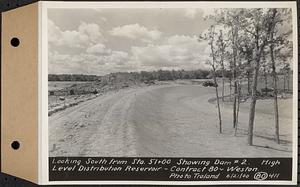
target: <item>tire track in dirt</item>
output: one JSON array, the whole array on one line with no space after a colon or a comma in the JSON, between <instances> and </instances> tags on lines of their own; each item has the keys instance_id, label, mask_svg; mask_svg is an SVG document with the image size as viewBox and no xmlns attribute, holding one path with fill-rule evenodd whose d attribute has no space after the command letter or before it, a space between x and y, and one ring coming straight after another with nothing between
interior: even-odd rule
<instances>
[{"instance_id":1,"label":"tire track in dirt","mask_svg":"<svg viewBox=\"0 0 300 187\"><path fill-rule=\"evenodd\" d=\"M112 155L121 156L131 156L136 155L137 137L135 128L131 117L134 112L132 106L135 102L135 97L143 98L142 94L158 87L165 87L163 86L153 86L151 87L135 88L123 90L105 95L80 104L57 113L49 117L49 148L50 156L108 156Z\"/></svg>"},{"instance_id":2,"label":"tire track in dirt","mask_svg":"<svg viewBox=\"0 0 300 187\"><path fill-rule=\"evenodd\" d=\"M85 156L99 156L97 155L106 156L113 155L120 156L124 156L135 155L136 138L130 124L128 124L128 112L133 101L133 92L130 92L117 98L114 102L109 108L102 119L97 128L93 133L88 139L88 143L84 148L80 155Z\"/></svg>"},{"instance_id":3,"label":"tire track in dirt","mask_svg":"<svg viewBox=\"0 0 300 187\"><path fill-rule=\"evenodd\" d=\"M93 134L97 128L98 124L100 124L102 117L108 110L111 104L115 99L113 96L116 94L114 93L110 96L105 96L102 98L98 98L82 103L77 106L69 108L50 117L49 118L49 143L50 155L76 155L80 156L79 153L85 146L89 144L88 137ZM56 149L52 148L58 145ZM101 102L98 101L101 100Z\"/></svg>"}]
</instances>

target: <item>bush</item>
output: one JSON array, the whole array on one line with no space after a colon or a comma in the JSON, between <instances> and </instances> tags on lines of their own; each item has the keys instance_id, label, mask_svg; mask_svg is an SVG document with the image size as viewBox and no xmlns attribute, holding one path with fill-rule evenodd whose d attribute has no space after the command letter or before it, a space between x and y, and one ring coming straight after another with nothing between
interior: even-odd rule
<instances>
[{"instance_id":1,"label":"bush","mask_svg":"<svg viewBox=\"0 0 300 187\"><path fill-rule=\"evenodd\" d=\"M205 87L218 87L218 85L211 81L206 81L201 84Z\"/></svg>"},{"instance_id":2,"label":"bush","mask_svg":"<svg viewBox=\"0 0 300 187\"><path fill-rule=\"evenodd\" d=\"M98 92L95 88L95 90L90 93L94 94L98 94Z\"/></svg>"},{"instance_id":3,"label":"bush","mask_svg":"<svg viewBox=\"0 0 300 187\"><path fill-rule=\"evenodd\" d=\"M262 88L261 91L263 93L269 92L273 92L274 90L271 88Z\"/></svg>"},{"instance_id":4,"label":"bush","mask_svg":"<svg viewBox=\"0 0 300 187\"><path fill-rule=\"evenodd\" d=\"M70 91L70 95L75 95L75 92L72 88Z\"/></svg>"}]
</instances>

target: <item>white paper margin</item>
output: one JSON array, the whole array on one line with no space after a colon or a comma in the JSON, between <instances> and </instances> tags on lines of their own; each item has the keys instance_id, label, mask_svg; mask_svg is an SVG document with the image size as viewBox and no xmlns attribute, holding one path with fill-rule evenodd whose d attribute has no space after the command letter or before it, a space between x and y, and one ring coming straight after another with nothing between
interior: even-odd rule
<instances>
[{"instance_id":1,"label":"white paper margin","mask_svg":"<svg viewBox=\"0 0 300 187\"><path fill-rule=\"evenodd\" d=\"M199 1L189 2L191 1L181 2L177 1L171 2L128 2L124 1L106 2L61 2L63 1L49 2L45 1L43 2L38 2L39 9L39 49L38 53L39 63L39 78L38 87L39 92L38 100L39 144L39 155L38 160L39 166L38 177L39 184L46 185L55 185L70 184L74 185L91 184L128 184L151 185L234 185L297 185L298 141L298 58L298 45L297 22L297 9L296 2L291 1L273 2L268 1L254 2L217 2ZM48 20L47 11L49 8L62 9L76 9L89 8L93 9L98 8L292 8L293 30L293 160L292 181L49 181L49 166L48 159L49 155L48 148L48 83Z\"/></svg>"}]
</instances>

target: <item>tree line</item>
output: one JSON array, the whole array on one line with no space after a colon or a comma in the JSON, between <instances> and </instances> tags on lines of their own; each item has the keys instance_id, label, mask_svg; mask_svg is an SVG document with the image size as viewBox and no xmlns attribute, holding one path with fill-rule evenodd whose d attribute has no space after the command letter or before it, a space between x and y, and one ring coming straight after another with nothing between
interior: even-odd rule
<instances>
[{"instance_id":1,"label":"tree line","mask_svg":"<svg viewBox=\"0 0 300 187\"><path fill-rule=\"evenodd\" d=\"M164 81L174 80L181 79L205 79L210 77L210 71L208 70L186 70L180 69L182 70L163 70L151 71L129 72L120 72L112 73L102 76L93 75L75 74L49 74L48 77L48 81L101 81L104 79L114 79L112 78L119 76L117 75L122 75L122 77L127 77L127 80L145 82L153 80Z\"/></svg>"},{"instance_id":2,"label":"tree line","mask_svg":"<svg viewBox=\"0 0 300 187\"><path fill-rule=\"evenodd\" d=\"M83 82L95 81L99 80L99 76L93 75L76 74L49 74L48 77L48 81L85 81Z\"/></svg>"},{"instance_id":3,"label":"tree line","mask_svg":"<svg viewBox=\"0 0 300 187\"><path fill-rule=\"evenodd\" d=\"M219 130L222 134L222 118L219 98L224 102L225 73L229 71L231 75L230 78L230 96L232 91L233 99L232 104L233 126L236 135L238 124L239 106L240 106L242 91L241 87L245 79L247 80L248 90L250 97L250 106L248 126L248 144L253 146L253 137L255 113L258 91L258 77L264 75L267 87L267 77L271 75L273 82L272 88L273 94L275 137L277 143L280 144L279 131L279 126L278 103L277 99L278 93L278 75L283 74L284 79L289 78L291 70L290 65L292 58L292 42L290 38L292 33L291 20L291 9L277 9L279 8L265 9L260 8L252 9L218 9L213 16L207 17L215 23L211 25L208 30L200 34L198 40L201 42L206 41L210 48L210 57L206 63L210 65L212 72L214 82L217 83L218 72L221 72L222 81L221 96L216 86L215 91L217 101L219 124Z\"/></svg>"}]
</instances>

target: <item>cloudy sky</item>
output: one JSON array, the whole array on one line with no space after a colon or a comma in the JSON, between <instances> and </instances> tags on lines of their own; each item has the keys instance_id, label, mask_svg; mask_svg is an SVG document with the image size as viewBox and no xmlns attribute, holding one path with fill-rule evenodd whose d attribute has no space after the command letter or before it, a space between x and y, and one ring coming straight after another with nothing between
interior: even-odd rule
<instances>
[{"instance_id":1,"label":"cloudy sky","mask_svg":"<svg viewBox=\"0 0 300 187\"><path fill-rule=\"evenodd\" d=\"M167 69L187 69L185 70L206 68L205 61L209 54L209 49L206 42L198 42L197 37L200 33L208 28L211 23L211 20L204 20L204 17L214 10L188 9L48 9L49 73L54 74L87 74L104 75L112 72L116 72Z\"/></svg>"}]
</instances>

